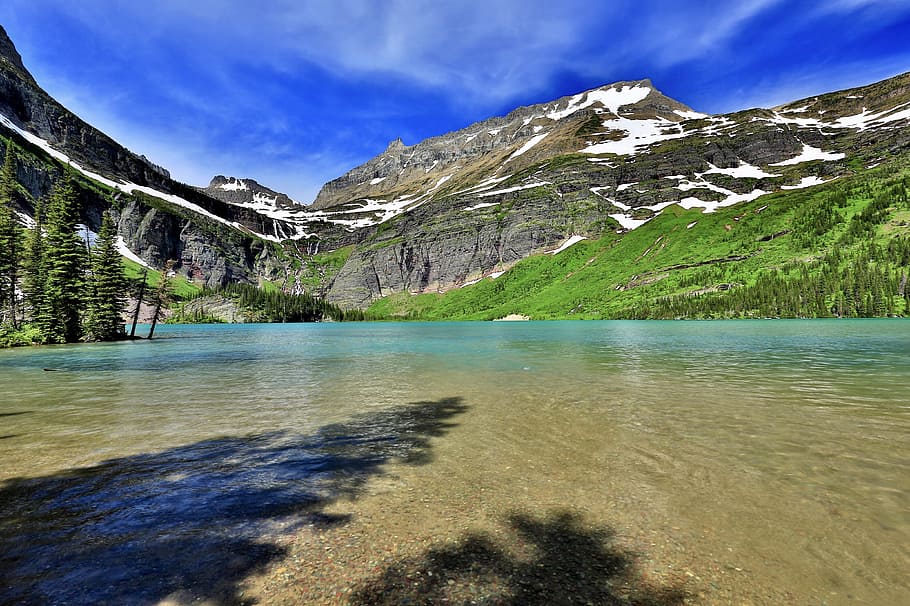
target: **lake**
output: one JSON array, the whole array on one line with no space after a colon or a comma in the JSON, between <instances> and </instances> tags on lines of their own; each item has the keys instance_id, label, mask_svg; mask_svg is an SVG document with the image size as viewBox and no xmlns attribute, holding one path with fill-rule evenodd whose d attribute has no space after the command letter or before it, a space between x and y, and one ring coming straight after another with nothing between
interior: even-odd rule
<instances>
[{"instance_id":1,"label":"lake","mask_svg":"<svg viewBox=\"0 0 910 606\"><path fill-rule=\"evenodd\" d=\"M894 320L827 321L390 323L160 326L153 341L0 350L0 604L315 603L430 603L545 604L572 603L733 604L910 604L910 321Z\"/></svg>"}]
</instances>

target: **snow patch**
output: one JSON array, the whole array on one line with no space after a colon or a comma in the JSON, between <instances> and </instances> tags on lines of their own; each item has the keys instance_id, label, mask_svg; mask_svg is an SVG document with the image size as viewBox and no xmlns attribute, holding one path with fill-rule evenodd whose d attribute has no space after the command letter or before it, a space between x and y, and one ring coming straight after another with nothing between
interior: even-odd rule
<instances>
[{"instance_id":1,"label":"snow patch","mask_svg":"<svg viewBox=\"0 0 910 606\"><path fill-rule=\"evenodd\" d=\"M536 135L527 142L519 149L514 152L506 161L507 162L513 160L513 159L522 155L531 149L547 137L549 133L548 132L542 134Z\"/></svg>"},{"instance_id":2,"label":"snow patch","mask_svg":"<svg viewBox=\"0 0 910 606\"><path fill-rule=\"evenodd\" d=\"M714 213L717 209L735 204L754 200L770 192L759 189L756 189L751 192L743 194L738 194L731 192L724 200L718 201L704 201L695 197L688 197L678 202L679 206L685 209L699 208L703 208L703 214Z\"/></svg>"},{"instance_id":3,"label":"snow patch","mask_svg":"<svg viewBox=\"0 0 910 606\"><path fill-rule=\"evenodd\" d=\"M485 203L480 203L464 209L462 210L465 212L471 211L479 209L488 207L497 206L501 203L497 202L487 202Z\"/></svg>"},{"instance_id":4,"label":"snow patch","mask_svg":"<svg viewBox=\"0 0 910 606\"><path fill-rule=\"evenodd\" d=\"M840 118L829 126L839 128L856 128L860 130L864 130L873 126L880 126L888 122L910 119L910 102L871 115L865 107L860 114Z\"/></svg>"},{"instance_id":5,"label":"snow patch","mask_svg":"<svg viewBox=\"0 0 910 606\"><path fill-rule=\"evenodd\" d=\"M635 120L623 117L618 117L603 123L603 127L613 130L627 132L626 136L617 140L594 144L582 149L579 153L600 154L610 153L620 155L633 155L642 148L661 141L683 137L687 135L678 123L661 118L655 119Z\"/></svg>"},{"instance_id":6,"label":"snow patch","mask_svg":"<svg viewBox=\"0 0 910 606\"><path fill-rule=\"evenodd\" d=\"M124 257L144 267L152 269L151 266L134 252L128 248L123 237L118 235L115 245L118 252Z\"/></svg>"},{"instance_id":7,"label":"snow patch","mask_svg":"<svg viewBox=\"0 0 910 606\"><path fill-rule=\"evenodd\" d=\"M638 85L632 86L626 85L619 89L614 88L593 90L586 93L582 93L571 98L566 109L549 112L546 117L552 120L560 120L598 102L615 114L621 106L638 103L646 98L650 93L652 88Z\"/></svg>"},{"instance_id":8,"label":"snow patch","mask_svg":"<svg viewBox=\"0 0 910 606\"><path fill-rule=\"evenodd\" d=\"M262 192L255 192L252 201L254 205L260 207L264 210L269 210L274 208L277 203L277 196L270 196Z\"/></svg>"},{"instance_id":9,"label":"snow patch","mask_svg":"<svg viewBox=\"0 0 910 606\"><path fill-rule=\"evenodd\" d=\"M378 177L370 180L369 184L372 186L376 185L384 181L388 177Z\"/></svg>"},{"instance_id":10,"label":"snow patch","mask_svg":"<svg viewBox=\"0 0 910 606\"><path fill-rule=\"evenodd\" d=\"M791 159L776 163L771 164L770 166L788 166L817 160L828 161L833 161L843 159L846 155L843 153L829 152L825 152L818 148L803 144L803 149L799 155Z\"/></svg>"},{"instance_id":11,"label":"snow patch","mask_svg":"<svg viewBox=\"0 0 910 606\"><path fill-rule=\"evenodd\" d=\"M573 235L565 241L560 247L552 251L548 251L547 255L548 254L555 255L565 250L571 246L583 240L588 239L584 236L578 235Z\"/></svg>"},{"instance_id":12,"label":"snow patch","mask_svg":"<svg viewBox=\"0 0 910 606\"><path fill-rule=\"evenodd\" d=\"M247 184L241 179L237 179L232 177L228 182L216 186L220 189L227 191L233 191L248 190L249 188Z\"/></svg>"},{"instance_id":13,"label":"snow patch","mask_svg":"<svg viewBox=\"0 0 910 606\"><path fill-rule=\"evenodd\" d=\"M828 182L816 176L808 176L802 178L799 184L795 185L786 185L782 186L782 189L787 190L792 190L804 188L822 184Z\"/></svg>"},{"instance_id":14,"label":"snow patch","mask_svg":"<svg viewBox=\"0 0 910 606\"><path fill-rule=\"evenodd\" d=\"M753 178L757 179L779 177L779 174L773 174L765 172L762 168L740 161L739 166L734 168L718 168L709 162L709 170L701 174L722 174L737 178Z\"/></svg>"},{"instance_id":15,"label":"snow patch","mask_svg":"<svg viewBox=\"0 0 910 606\"><path fill-rule=\"evenodd\" d=\"M684 178L674 187L684 192L696 189L704 189L722 194L726 197L720 201L705 201L693 196L687 197L679 202L680 206L687 209L699 207L704 208L706 213L714 212L718 208L753 200L769 192L759 188L747 193L740 194L714 184L704 179L703 175L708 173L697 173L695 182Z\"/></svg>"},{"instance_id":16,"label":"snow patch","mask_svg":"<svg viewBox=\"0 0 910 606\"><path fill-rule=\"evenodd\" d=\"M37 224L35 220L29 215L19 211L15 211L16 215L18 216L21 223L24 226L28 229L34 229Z\"/></svg>"},{"instance_id":17,"label":"snow patch","mask_svg":"<svg viewBox=\"0 0 910 606\"><path fill-rule=\"evenodd\" d=\"M633 230L649 221L651 218L641 219L635 219L623 213L607 215L619 223L621 227L629 230Z\"/></svg>"},{"instance_id":18,"label":"snow patch","mask_svg":"<svg viewBox=\"0 0 910 606\"><path fill-rule=\"evenodd\" d=\"M696 111L684 110L674 110L673 114L674 113L680 116L685 119L702 119L710 116Z\"/></svg>"},{"instance_id":19,"label":"snow patch","mask_svg":"<svg viewBox=\"0 0 910 606\"><path fill-rule=\"evenodd\" d=\"M83 224L76 224L76 230L79 235L86 244L90 248L94 247L98 236L98 234L90 229L87 225Z\"/></svg>"}]
</instances>

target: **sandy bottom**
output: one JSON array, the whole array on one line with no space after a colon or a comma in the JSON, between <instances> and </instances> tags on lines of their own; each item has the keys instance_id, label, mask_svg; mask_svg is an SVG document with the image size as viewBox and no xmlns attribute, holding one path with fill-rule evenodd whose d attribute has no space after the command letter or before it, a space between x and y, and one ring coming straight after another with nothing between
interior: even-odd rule
<instances>
[{"instance_id":1,"label":"sandy bottom","mask_svg":"<svg viewBox=\"0 0 910 606\"><path fill-rule=\"evenodd\" d=\"M900 580L900 556L870 552L868 561L857 562L866 546L850 540L864 536L867 524L861 517L785 484L723 462L685 455L686 445L651 447L640 433L601 429L594 433L582 412L554 416L546 423L530 414L498 419L468 412L447 436L432 440L433 460L421 465L390 464L356 498L338 501L321 510L328 523L315 522L281 538L288 555L245 583L241 599L270 604L707 604L898 604L906 596L907 584ZM881 561L882 574L869 573Z\"/></svg>"}]
</instances>

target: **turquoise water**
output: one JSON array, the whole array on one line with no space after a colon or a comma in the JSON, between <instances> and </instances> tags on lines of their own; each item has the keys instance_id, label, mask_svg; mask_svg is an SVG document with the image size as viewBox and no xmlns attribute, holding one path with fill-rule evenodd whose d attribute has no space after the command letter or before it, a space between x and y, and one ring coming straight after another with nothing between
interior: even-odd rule
<instances>
[{"instance_id":1,"label":"turquoise water","mask_svg":"<svg viewBox=\"0 0 910 606\"><path fill-rule=\"evenodd\" d=\"M547 477L564 488L584 483L578 502L595 512L620 489L641 491L656 520L666 515L678 527L727 529L728 543L750 554L753 586L789 584L813 603L865 603L910 596L906 579L910 555L910 323L902 320L707 322L547 322L161 326L152 341L0 350L0 532L0 592L6 582L10 603L156 602L189 585L203 595L258 571L255 563L283 557L264 538L309 522L340 494L353 498L395 464L420 463L424 480L468 493L474 481L503 469L560 463ZM228 565L227 553L253 555L231 575L205 572ZM163 554L186 553L176 578ZM539 500L551 499L550 489L530 483ZM692 550L720 547L693 537ZM612 485L596 475L610 468Z\"/></svg>"}]
</instances>

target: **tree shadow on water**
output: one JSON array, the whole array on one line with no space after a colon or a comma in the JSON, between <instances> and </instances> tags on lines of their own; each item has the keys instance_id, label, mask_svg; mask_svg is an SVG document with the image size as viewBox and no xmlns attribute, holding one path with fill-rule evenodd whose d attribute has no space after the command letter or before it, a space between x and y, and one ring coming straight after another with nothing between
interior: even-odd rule
<instances>
[{"instance_id":1,"label":"tree shadow on water","mask_svg":"<svg viewBox=\"0 0 910 606\"><path fill-rule=\"evenodd\" d=\"M244 579L287 553L277 539L279 533L304 524L343 524L346 518L325 514L325 506L340 498L357 498L370 478L381 473L381 466L394 460L419 465L432 461L430 439L444 435L457 424L451 420L468 409L459 397L416 403L388 411L360 416L349 422L327 426L308 436L283 432L213 439L156 453L130 456L46 477L10 480L0 485L0 604L153 604L167 599L181 603L205 599L208 603L241 604L240 585Z\"/></svg>"},{"instance_id":2,"label":"tree shadow on water","mask_svg":"<svg viewBox=\"0 0 910 606\"><path fill-rule=\"evenodd\" d=\"M352 603L359 606L384 606L450 604L471 604L505 606L613 605L636 606L681 606L688 596L681 583L662 585L647 580L635 564L635 555L615 545L614 534L608 527L586 525L579 514L569 511L554 511L541 519L518 512L506 517L509 533L494 536L480 533L467 534L455 545L429 549L421 557L402 561L388 567L377 577L355 590Z\"/></svg>"}]
</instances>

